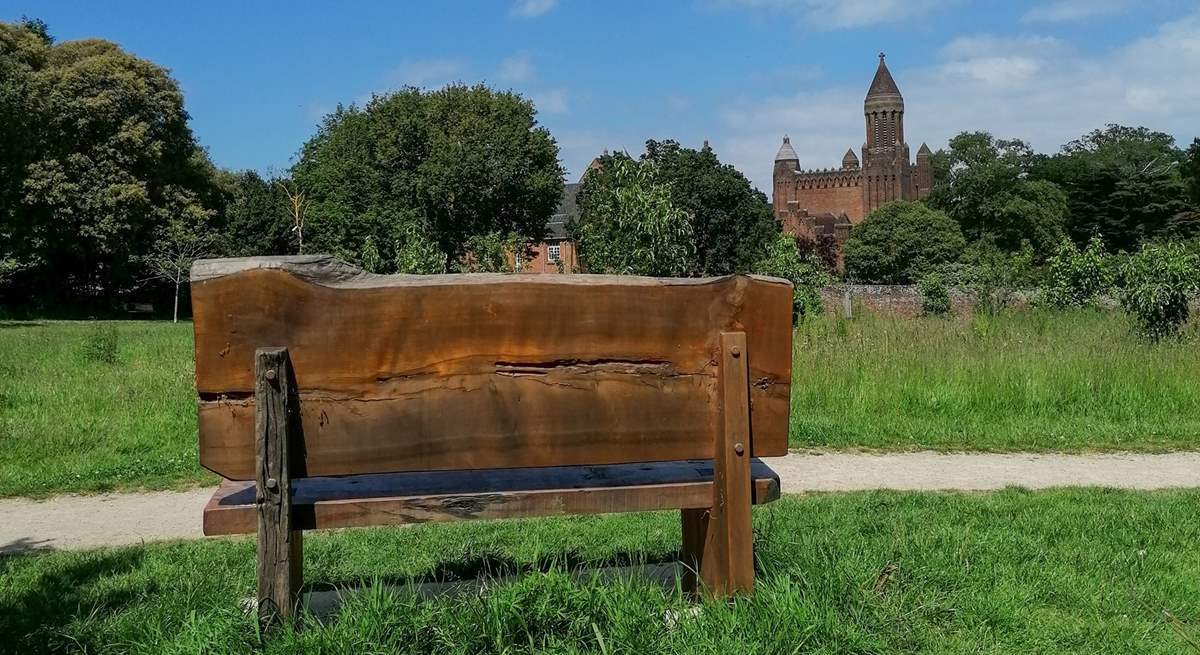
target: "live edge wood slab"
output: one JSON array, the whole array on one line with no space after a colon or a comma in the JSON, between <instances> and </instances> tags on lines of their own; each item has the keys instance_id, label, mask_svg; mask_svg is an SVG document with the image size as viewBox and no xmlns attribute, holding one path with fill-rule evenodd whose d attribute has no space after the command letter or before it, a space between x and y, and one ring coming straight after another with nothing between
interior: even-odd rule
<instances>
[{"instance_id":1,"label":"live edge wood slab","mask_svg":"<svg viewBox=\"0 0 1200 655\"><path fill-rule=\"evenodd\" d=\"M714 458L714 441L723 429L718 374L722 332L745 332L753 457L786 454L791 373L791 285L779 279L750 276L686 279L580 275L474 275L384 276L368 274L325 255L199 261L191 270L201 464L227 480L255 480L255 350L273 345L288 348L299 395L302 442L298 466L308 477L371 473L617 464Z\"/></svg>"}]
</instances>

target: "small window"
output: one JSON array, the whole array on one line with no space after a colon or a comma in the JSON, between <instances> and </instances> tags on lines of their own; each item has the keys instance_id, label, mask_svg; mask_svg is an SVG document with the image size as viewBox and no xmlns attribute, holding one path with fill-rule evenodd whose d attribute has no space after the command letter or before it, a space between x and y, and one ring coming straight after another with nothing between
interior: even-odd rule
<instances>
[{"instance_id":1,"label":"small window","mask_svg":"<svg viewBox=\"0 0 1200 655\"><path fill-rule=\"evenodd\" d=\"M548 248L548 261L556 263L561 261L561 245L549 245Z\"/></svg>"}]
</instances>

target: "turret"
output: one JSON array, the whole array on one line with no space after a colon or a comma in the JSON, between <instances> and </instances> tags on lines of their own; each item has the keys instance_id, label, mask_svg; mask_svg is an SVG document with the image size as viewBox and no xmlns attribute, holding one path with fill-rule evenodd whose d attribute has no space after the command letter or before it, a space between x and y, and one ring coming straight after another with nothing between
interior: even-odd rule
<instances>
[{"instance_id":1,"label":"turret","mask_svg":"<svg viewBox=\"0 0 1200 655\"><path fill-rule=\"evenodd\" d=\"M788 136L784 135L782 144L776 154L774 164L772 199L777 218L786 211L788 200L794 200L794 185L793 181L794 175L799 165L797 154L792 147Z\"/></svg>"},{"instance_id":2,"label":"turret","mask_svg":"<svg viewBox=\"0 0 1200 655\"><path fill-rule=\"evenodd\" d=\"M847 170L852 169L858 169L860 165L860 161L853 151L853 149L848 149L842 160L842 168Z\"/></svg>"},{"instance_id":3,"label":"turret","mask_svg":"<svg viewBox=\"0 0 1200 655\"><path fill-rule=\"evenodd\" d=\"M916 164L913 178L916 191L916 198L921 199L927 197L931 190L933 181L932 178L931 151L927 144L922 143L916 155Z\"/></svg>"}]
</instances>

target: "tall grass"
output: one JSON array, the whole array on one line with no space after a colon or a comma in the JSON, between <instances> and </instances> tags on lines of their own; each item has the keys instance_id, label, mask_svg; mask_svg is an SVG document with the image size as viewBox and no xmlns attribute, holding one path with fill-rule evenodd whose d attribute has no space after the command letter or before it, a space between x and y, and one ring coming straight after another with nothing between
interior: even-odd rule
<instances>
[{"instance_id":1,"label":"tall grass","mask_svg":"<svg viewBox=\"0 0 1200 655\"><path fill-rule=\"evenodd\" d=\"M1137 492L1083 490L1030 493L1013 490L990 494L913 494L878 492L788 498L755 511L758 582L755 595L728 605L711 601L692 611L682 595L642 580L608 581L571 575L577 567L672 560L680 547L678 513L419 526L306 535L306 579L312 589L365 583L368 590L325 619L309 618L303 632L282 631L264 646L269 653L868 653L882 655L917 653L1187 654L1200 633L1200 524L1194 518L1200 492ZM0 653L244 653L264 648L240 602L254 592L253 540L237 539L0 558ZM475 575L481 571L522 573L516 581L455 597L421 600L408 591L408 583Z\"/></svg>"},{"instance_id":2,"label":"tall grass","mask_svg":"<svg viewBox=\"0 0 1200 655\"><path fill-rule=\"evenodd\" d=\"M125 487L162 487L213 479L198 467L191 325L159 322L0 322L0 495L32 495L61 491L93 491Z\"/></svg>"},{"instance_id":3,"label":"tall grass","mask_svg":"<svg viewBox=\"0 0 1200 655\"><path fill-rule=\"evenodd\" d=\"M1135 338L1122 315L1095 311L1035 311L976 317L971 320L934 318L907 319L867 313L850 320L827 315L805 323L796 331L791 435L793 447L997 450L1141 450L1194 449L1200 445L1200 343L1195 329L1183 339L1150 344Z\"/></svg>"}]
</instances>

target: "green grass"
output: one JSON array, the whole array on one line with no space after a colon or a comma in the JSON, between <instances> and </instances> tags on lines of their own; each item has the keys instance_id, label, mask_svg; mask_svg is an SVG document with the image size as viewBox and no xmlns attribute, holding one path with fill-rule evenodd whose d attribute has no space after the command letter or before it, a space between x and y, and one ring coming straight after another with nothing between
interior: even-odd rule
<instances>
[{"instance_id":1,"label":"green grass","mask_svg":"<svg viewBox=\"0 0 1200 655\"><path fill-rule=\"evenodd\" d=\"M851 320L826 315L802 325L796 332L791 439L792 448L842 448L1014 451L1160 451L1200 448L1200 330L1194 326L1185 338L1150 345L1135 339L1121 313L1032 311L971 320L927 318L905 319L867 314Z\"/></svg>"},{"instance_id":2,"label":"green grass","mask_svg":"<svg viewBox=\"0 0 1200 655\"><path fill-rule=\"evenodd\" d=\"M791 444L798 448L833 448L973 450L1154 451L1200 448L1200 339L1195 328L1188 339L1147 346L1133 338L1120 314L1027 312L974 321L898 318L868 315L848 321L825 315L797 330ZM0 496L137 488L163 488L215 480L198 466L191 325L160 322L0 322Z\"/></svg>"},{"instance_id":3,"label":"green grass","mask_svg":"<svg viewBox=\"0 0 1200 655\"><path fill-rule=\"evenodd\" d=\"M64 491L90 491L134 487L160 488L216 479L198 467L191 323L105 321L101 322L0 322L0 496L33 495Z\"/></svg>"},{"instance_id":4,"label":"green grass","mask_svg":"<svg viewBox=\"0 0 1200 655\"><path fill-rule=\"evenodd\" d=\"M321 622L310 617L303 632L282 631L267 647L268 652L539 653L991 653L1200 654L1200 523L1194 519L1200 490L1144 493L1091 490L1032 492L1011 490L992 494L913 494L882 492L790 497L754 513L759 579L755 596L731 604L705 603L695 617L684 612L676 628L664 628L664 614L689 606L682 596L645 581L603 582L568 574L578 567L673 559L680 544L677 513L422 526L311 534L306 537L306 579L314 588L366 583L367 591ZM260 648L252 620L239 609L240 600L253 594L253 541L236 539L0 558L0 653L241 653ZM406 582L474 575L479 569L523 572L517 580L458 597L419 601L403 586Z\"/></svg>"}]
</instances>

